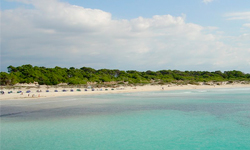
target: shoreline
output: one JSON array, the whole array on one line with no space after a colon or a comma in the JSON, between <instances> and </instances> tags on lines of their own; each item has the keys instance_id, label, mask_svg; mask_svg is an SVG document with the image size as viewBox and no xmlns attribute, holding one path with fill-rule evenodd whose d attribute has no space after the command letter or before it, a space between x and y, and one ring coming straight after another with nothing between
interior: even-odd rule
<instances>
[{"instance_id":1,"label":"shoreline","mask_svg":"<svg viewBox=\"0 0 250 150\"><path fill-rule=\"evenodd\" d=\"M1 89L6 93L0 95L0 101L3 100L25 100L29 99L31 100L43 98L57 97L66 96L87 95L96 95L103 94L122 93L138 92L157 91L169 91L178 90L203 89L234 88L250 88L250 84L235 84L215 85L193 85L189 84L187 85L150 85L138 86L130 87L132 86L127 87L107 88L94 88L93 92L92 89L88 89L85 92L85 88L63 88L61 87L57 88L53 88L47 89L50 91L46 93L47 87L42 87L38 89L42 92L37 92L38 88L28 88L30 89L24 88L12 90L10 89ZM22 91L22 93L17 93L17 91ZM9 91L12 91L12 93L8 94ZM30 93L26 93L29 89ZM53 91L58 90L58 93ZM79 89L82 91L77 91L77 89ZM67 90L64 93L63 90ZM69 90L74 90L72 91Z\"/></svg>"}]
</instances>

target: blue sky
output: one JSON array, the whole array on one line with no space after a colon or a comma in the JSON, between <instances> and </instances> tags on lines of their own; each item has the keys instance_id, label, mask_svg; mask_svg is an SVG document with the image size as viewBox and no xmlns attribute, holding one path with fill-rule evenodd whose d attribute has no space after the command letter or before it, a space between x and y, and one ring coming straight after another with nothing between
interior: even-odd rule
<instances>
[{"instance_id":1,"label":"blue sky","mask_svg":"<svg viewBox=\"0 0 250 150\"><path fill-rule=\"evenodd\" d=\"M65 67L80 67L85 66L97 69L103 68L127 70L133 69L140 70L157 70L166 69L189 70L206 70L210 71L221 70L239 70L250 73L250 1L220 0L180 0L176 1L158 0L101 0L45 0L41 1L37 0L3 0L1 3L1 70L6 72L6 67L10 65L18 66L24 64L30 64L39 66L52 67L56 66Z\"/></svg>"}]
</instances>

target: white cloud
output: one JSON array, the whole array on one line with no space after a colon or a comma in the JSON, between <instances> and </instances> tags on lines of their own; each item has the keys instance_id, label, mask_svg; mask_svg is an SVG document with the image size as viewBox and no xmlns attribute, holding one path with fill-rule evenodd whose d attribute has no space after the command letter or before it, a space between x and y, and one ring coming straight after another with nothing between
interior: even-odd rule
<instances>
[{"instance_id":1,"label":"white cloud","mask_svg":"<svg viewBox=\"0 0 250 150\"><path fill-rule=\"evenodd\" d=\"M234 20L234 21L238 20L245 21L249 22L250 20L250 12L236 12L232 13L228 13L224 16L227 17L227 20ZM247 27L247 28L243 28L241 29L242 31L240 32L248 32L249 30L250 29L246 29L249 28L250 28L250 23L245 23L241 26L246 27Z\"/></svg>"},{"instance_id":2,"label":"white cloud","mask_svg":"<svg viewBox=\"0 0 250 150\"><path fill-rule=\"evenodd\" d=\"M250 29L250 23L246 23L242 25L245 27L249 27Z\"/></svg>"},{"instance_id":3,"label":"white cloud","mask_svg":"<svg viewBox=\"0 0 250 150\"><path fill-rule=\"evenodd\" d=\"M250 12L235 12L233 13L229 13L224 16L226 16L228 20L250 20Z\"/></svg>"},{"instance_id":4,"label":"white cloud","mask_svg":"<svg viewBox=\"0 0 250 150\"><path fill-rule=\"evenodd\" d=\"M203 3L207 4L215 0L203 0Z\"/></svg>"},{"instance_id":5,"label":"white cloud","mask_svg":"<svg viewBox=\"0 0 250 150\"><path fill-rule=\"evenodd\" d=\"M4 67L11 65L20 65L28 63L41 66L56 66L68 67L73 66L77 67L88 66L98 68L107 68L130 69L145 70L150 69L154 70L165 69L199 70L240 69L249 68L250 63L246 68L250 53L248 44L235 48L219 41L217 36L208 32L217 28L213 27L205 27L195 24L185 22L185 16L176 17L169 15L157 15L150 18L139 17L129 20L115 20L110 13L101 10L84 8L55 0L25 0L25 2L33 5L35 9L27 9L21 8L10 10L1 11L2 42L2 63Z\"/></svg>"}]
</instances>

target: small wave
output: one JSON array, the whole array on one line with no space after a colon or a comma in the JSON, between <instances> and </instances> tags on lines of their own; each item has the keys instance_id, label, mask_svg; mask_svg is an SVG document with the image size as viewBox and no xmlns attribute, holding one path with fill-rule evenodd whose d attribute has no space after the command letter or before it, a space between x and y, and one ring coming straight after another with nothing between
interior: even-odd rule
<instances>
[{"instance_id":1,"label":"small wave","mask_svg":"<svg viewBox=\"0 0 250 150\"><path fill-rule=\"evenodd\" d=\"M202 93L209 92L207 90L203 90L201 91L197 91Z\"/></svg>"},{"instance_id":2,"label":"small wave","mask_svg":"<svg viewBox=\"0 0 250 150\"><path fill-rule=\"evenodd\" d=\"M65 99L67 100L62 100L50 101L40 102L36 102L31 104L19 105L17 106L28 106L37 105L51 103L55 103L69 101L75 101L79 99Z\"/></svg>"},{"instance_id":3,"label":"small wave","mask_svg":"<svg viewBox=\"0 0 250 150\"><path fill-rule=\"evenodd\" d=\"M4 114L0 115L0 117L12 116L15 115L23 113L21 112L18 112L14 113Z\"/></svg>"}]
</instances>

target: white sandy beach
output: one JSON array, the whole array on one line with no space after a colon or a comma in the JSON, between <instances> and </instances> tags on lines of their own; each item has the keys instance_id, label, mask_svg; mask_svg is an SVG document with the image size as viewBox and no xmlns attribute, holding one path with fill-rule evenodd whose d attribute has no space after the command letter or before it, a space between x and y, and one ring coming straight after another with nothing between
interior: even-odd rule
<instances>
[{"instance_id":1,"label":"white sandy beach","mask_svg":"<svg viewBox=\"0 0 250 150\"><path fill-rule=\"evenodd\" d=\"M235 88L246 87L250 87L250 84L228 84L224 85L149 85L132 87L128 86L127 87L109 88L94 88L94 91L91 90L93 89L89 89L88 88L86 92L84 88L79 88L82 90L81 91L77 91L78 88L52 88L48 89L49 91L50 92L46 92L47 89L46 86L42 86L38 89L42 91L41 92L37 92L38 88L34 88L26 89L28 88L14 89L16 90L10 89L3 89L4 93L0 95L0 100L17 99L30 99L41 98L50 97L78 95L89 95L100 94L121 93L137 92L148 91L152 91L173 90L179 90L198 89L202 89L223 88ZM31 93L26 93L29 89ZM17 91L22 91L22 93L17 93ZM8 94L9 91L12 91L12 93ZM63 90L67 90L64 93ZM55 92L56 89L59 91ZM70 90L73 89L73 91Z\"/></svg>"}]
</instances>

